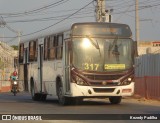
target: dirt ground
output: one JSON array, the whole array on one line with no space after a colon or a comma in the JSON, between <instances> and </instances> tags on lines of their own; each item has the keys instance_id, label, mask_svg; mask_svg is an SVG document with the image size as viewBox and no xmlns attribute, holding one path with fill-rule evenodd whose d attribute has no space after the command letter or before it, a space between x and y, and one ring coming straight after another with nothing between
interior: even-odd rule
<instances>
[{"instance_id":1,"label":"dirt ground","mask_svg":"<svg viewBox=\"0 0 160 123\"><path fill-rule=\"evenodd\" d=\"M128 99L132 101L130 102L138 103L143 104L141 103L148 105L155 105L160 106L160 99L147 99L144 97L142 97L138 95L134 95L131 97L125 97L122 99Z\"/></svg>"}]
</instances>

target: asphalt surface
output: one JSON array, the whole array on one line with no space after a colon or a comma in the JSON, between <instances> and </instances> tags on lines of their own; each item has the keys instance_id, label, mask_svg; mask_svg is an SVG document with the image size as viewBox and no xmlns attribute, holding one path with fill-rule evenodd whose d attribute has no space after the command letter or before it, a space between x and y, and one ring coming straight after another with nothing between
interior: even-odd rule
<instances>
[{"instance_id":1,"label":"asphalt surface","mask_svg":"<svg viewBox=\"0 0 160 123\"><path fill-rule=\"evenodd\" d=\"M160 115L160 101L147 100L143 99L125 98L122 100L121 104L117 105L113 105L107 100L109 99L85 99L82 103L78 105L62 106L58 104L58 102L57 98L54 98L48 97L46 101L33 101L31 98L30 94L25 92L23 92L16 94L18 95L14 97L12 93L0 93L0 114L33 114L41 114L41 115L45 114L49 114L54 116L54 114L63 114L62 116L64 116L70 114L83 114L82 116L87 113L90 117L89 120L84 120L84 118L81 119L83 120L67 120L63 118L59 120L53 120L55 119L44 121L48 123L49 123L57 121L59 122L63 122L70 123L68 122L81 123L88 123L90 122L95 123L100 122L104 122L107 120L93 120L90 118L93 116L93 119L94 119L102 114L106 114L104 116L107 114L117 117L118 116L114 114L119 114L119 115L123 114L127 114L131 115L136 114L143 114L141 115L147 114L151 115L158 114ZM123 123L128 122L128 120L117 120L119 123ZM151 122L151 120L138 120L138 122ZM115 121L112 120L108 120L106 121L111 123ZM137 122L137 120L129 120L129 121L133 122ZM37 122L35 121L27 121L30 122ZM16 121L16 123L20 122L22 121ZM43 121L36 121L39 122L45 122ZM12 122L10 121L4 121L7 122ZM94 114L95 115L90 115L90 114ZM159 121L155 121L153 122L157 122Z\"/></svg>"}]
</instances>

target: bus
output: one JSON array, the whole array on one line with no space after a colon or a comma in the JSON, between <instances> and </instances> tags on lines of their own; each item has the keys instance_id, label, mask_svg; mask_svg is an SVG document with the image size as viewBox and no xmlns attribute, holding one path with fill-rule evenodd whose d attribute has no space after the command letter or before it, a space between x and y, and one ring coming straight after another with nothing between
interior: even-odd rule
<instances>
[{"instance_id":1,"label":"bus","mask_svg":"<svg viewBox=\"0 0 160 123\"><path fill-rule=\"evenodd\" d=\"M62 105L68 105L77 103L81 102L85 98L109 98L110 104L119 104L124 96L132 96L134 93L134 42L132 39L132 33L129 26L125 24L112 23L90 22L84 23L74 23L69 30L59 31L56 33L52 33L25 41L21 41L19 45L19 81L23 82L24 90L29 91L33 100L46 100L47 96L58 97L59 103Z\"/></svg>"}]
</instances>

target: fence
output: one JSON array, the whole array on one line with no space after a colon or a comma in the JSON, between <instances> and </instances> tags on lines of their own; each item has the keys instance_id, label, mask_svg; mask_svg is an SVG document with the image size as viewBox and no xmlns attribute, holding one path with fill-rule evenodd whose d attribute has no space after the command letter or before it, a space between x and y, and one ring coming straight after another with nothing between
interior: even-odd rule
<instances>
[{"instance_id":1,"label":"fence","mask_svg":"<svg viewBox=\"0 0 160 123\"><path fill-rule=\"evenodd\" d=\"M150 76L146 76L144 77L136 77L135 80L135 94L139 95L146 98L147 99L158 99L159 101L160 97L160 78L159 76L155 76L149 77Z\"/></svg>"},{"instance_id":2,"label":"fence","mask_svg":"<svg viewBox=\"0 0 160 123\"><path fill-rule=\"evenodd\" d=\"M139 56L139 57L135 59L135 94L137 94L148 99L152 98L153 99L160 99L160 61L160 54L144 54L146 55Z\"/></svg>"},{"instance_id":3,"label":"fence","mask_svg":"<svg viewBox=\"0 0 160 123\"><path fill-rule=\"evenodd\" d=\"M11 89L11 82L9 80L11 73L12 70L13 72L13 69L6 69L5 71L0 69L0 92L9 92Z\"/></svg>"},{"instance_id":4,"label":"fence","mask_svg":"<svg viewBox=\"0 0 160 123\"><path fill-rule=\"evenodd\" d=\"M135 59L135 76L137 77L152 76L160 76L160 54L144 54L146 55L139 56L139 57Z\"/></svg>"},{"instance_id":5,"label":"fence","mask_svg":"<svg viewBox=\"0 0 160 123\"><path fill-rule=\"evenodd\" d=\"M0 80L0 92L10 92L11 88L11 82L9 81L4 81Z\"/></svg>"}]
</instances>

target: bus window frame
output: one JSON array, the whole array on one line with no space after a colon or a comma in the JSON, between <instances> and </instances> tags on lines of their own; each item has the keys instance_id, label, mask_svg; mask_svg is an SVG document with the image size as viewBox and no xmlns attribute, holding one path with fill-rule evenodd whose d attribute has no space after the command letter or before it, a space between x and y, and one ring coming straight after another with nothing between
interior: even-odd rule
<instances>
[{"instance_id":1,"label":"bus window frame","mask_svg":"<svg viewBox=\"0 0 160 123\"><path fill-rule=\"evenodd\" d=\"M37 60L38 54L38 50L37 43L38 45L37 41L39 40L33 40L29 42L29 62L36 62ZM32 42L33 43L32 50L33 50L32 53L33 52L31 56L31 44ZM34 58L31 58L32 57Z\"/></svg>"},{"instance_id":2,"label":"bus window frame","mask_svg":"<svg viewBox=\"0 0 160 123\"><path fill-rule=\"evenodd\" d=\"M56 50L57 48L57 54L56 52L57 56L56 54L58 60L62 59L63 55L62 57L63 53L63 34L59 34L57 37L57 46ZM60 37L61 37L61 38L60 39Z\"/></svg>"},{"instance_id":3,"label":"bus window frame","mask_svg":"<svg viewBox=\"0 0 160 123\"><path fill-rule=\"evenodd\" d=\"M48 44L47 37L45 37L44 40L44 60L48 60Z\"/></svg>"},{"instance_id":4,"label":"bus window frame","mask_svg":"<svg viewBox=\"0 0 160 123\"><path fill-rule=\"evenodd\" d=\"M19 63L23 63L24 59L24 43L22 43L20 44L19 53Z\"/></svg>"},{"instance_id":5,"label":"bus window frame","mask_svg":"<svg viewBox=\"0 0 160 123\"><path fill-rule=\"evenodd\" d=\"M48 60L52 60L56 59L56 50L54 46L55 39L55 35L52 35L48 37L47 43L48 47L47 45L48 53Z\"/></svg>"}]
</instances>

